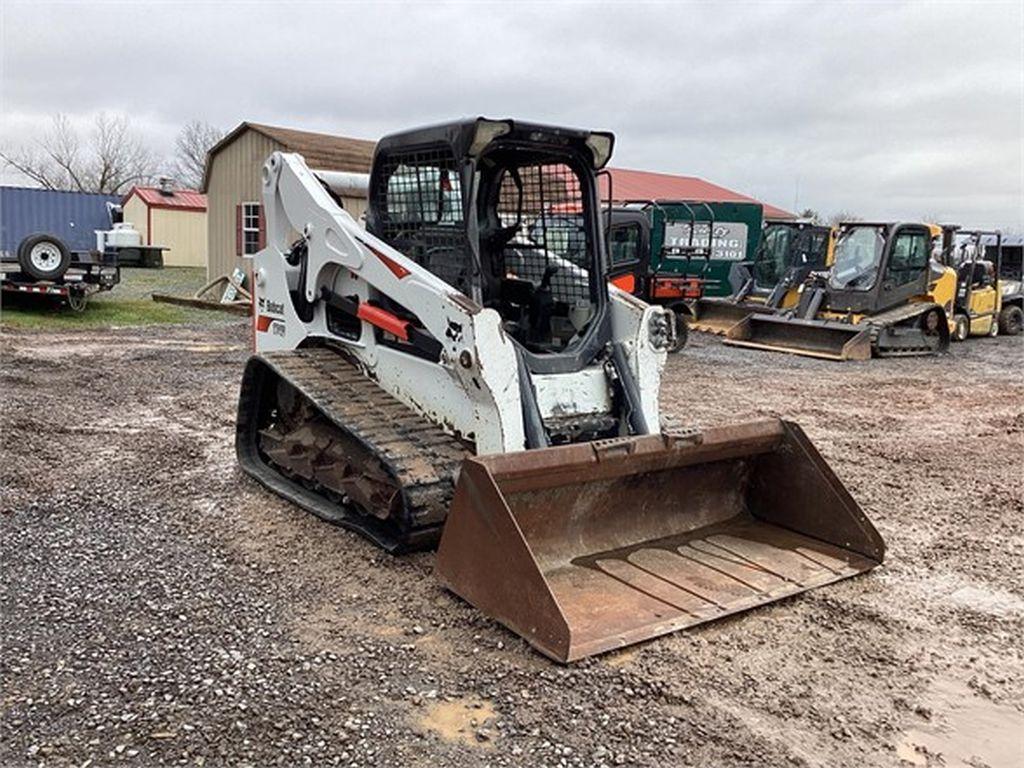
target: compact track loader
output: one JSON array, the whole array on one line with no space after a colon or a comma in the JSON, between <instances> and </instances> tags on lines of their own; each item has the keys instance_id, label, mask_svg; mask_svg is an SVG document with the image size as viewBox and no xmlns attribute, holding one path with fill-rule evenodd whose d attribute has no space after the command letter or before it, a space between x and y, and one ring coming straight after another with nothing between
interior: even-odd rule
<instances>
[{"instance_id":1,"label":"compact track loader","mask_svg":"<svg viewBox=\"0 0 1024 768\"><path fill-rule=\"evenodd\" d=\"M841 225L836 241L833 266L826 272L812 272L800 288L798 305L775 315L752 314L727 331L725 344L838 360L864 360L877 357L928 355L947 351L950 341L950 322L957 282L955 270L931 260L932 231L927 224L858 222Z\"/></svg>"},{"instance_id":2,"label":"compact track loader","mask_svg":"<svg viewBox=\"0 0 1024 768\"><path fill-rule=\"evenodd\" d=\"M690 324L693 329L723 335L731 328L751 314L773 314L795 306L799 299L799 289L812 271L827 269L833 263L834 233L832 227L797 221L780 220L766 222L753 262L737 265L737 275L734 279L740 288L730 297L703 297L690 303Z\"/></svg>"},{"instance_id":3,"label":"compact track loader","mask_svg":"<svg viewBox=\"0 0 1024 768\"><path fill-rule=\"evenodd\" d=\"M797 426L779 421L662 434L658 398L660 377L674 330L670 314L609 285L597 175L612 153L613 135L504 120L476 119L414 130L381 139L372 164L365 232L296 154L273 153L262 171L268 245L254 257L254 354L244 370L235 441L241 466L262 484L325 519L357 531L391 552L437 546L436 574L449 589L511 628L548 656L564 662L710 620L865 571L882 561L884 545L869 521ZM557 248L554 220L571 213L584 223L578 249Z\"/></svg>"}]
</instances>

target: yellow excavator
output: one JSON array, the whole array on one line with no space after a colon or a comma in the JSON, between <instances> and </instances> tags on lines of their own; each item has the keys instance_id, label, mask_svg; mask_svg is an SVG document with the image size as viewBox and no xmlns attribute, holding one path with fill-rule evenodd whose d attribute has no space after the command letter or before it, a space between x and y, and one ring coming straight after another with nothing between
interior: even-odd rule
<instances>
[{"instance_id":1,"label":"yellow excavator","mask_svg":"<svg viewBox=\"0 0 1024 768\"><path fill-rule=\"evenodd\" d=\"M609 262L597 175L611 157L613 136L606 132L479 118L406 131L383 138L375 148L365 230L342 208L328 176L315 174L298 154L273 153L262 170L268 244L253 259L255 350L242 375L235 443L240 466L260 483L329 522L351 529L391 552L437 547L436 576L448 589L519 634L543 653L562 663L708 621L864 572L883 561L884 543L866 516L797 425L775 419L707 429L662 430L659 399L660 380L675 329L671 310L647 304L606 282ZM563 248L566 211L579 220L577 247Z\"/></svg>"},{"instance_id":2,"label":"yellow excavator","mask_svg":"<svg viewBox=\"0 0 1024 768\"><path fill-rule=\"evenodd\" d=\"M736 266L731 280L738 290L730 297L702 297L689 304L690 316L688 323L692 329L722 335L748 315L754 313L770 314L795 306L799 298L798 290L811 271L825 269L833 263L834 231L831 227L803 221L783 220L768 220L765 224L760 242L752 263L743 263Z\"/></svg>"},{"instance_id":3,"label":"yellow excavator","mask_svg":"<svg viewBox=\"0 0 1024 768\"><path fill-rule=\"evenodd\" d=\"M794 307L775 315L749 315L728 331L725 344L837 360L866 360L873 356L884 357L928 355L948 350L957 284L956 271L931 258L935 227L926 224L853 222L840 225L834 252L834 262L827 272L812 272L798 290L800 298Z\"/></svg>"}]
</instances>

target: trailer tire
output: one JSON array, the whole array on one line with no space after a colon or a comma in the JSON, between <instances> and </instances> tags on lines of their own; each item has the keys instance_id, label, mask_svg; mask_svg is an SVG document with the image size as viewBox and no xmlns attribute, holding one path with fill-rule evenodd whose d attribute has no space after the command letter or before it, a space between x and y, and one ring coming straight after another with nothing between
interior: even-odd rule
<instances>
[{"instance_id":1,"label":"trailer tire","mask_svg":"<svg viewBox=\"0 0 1024 768\"><path fill-rule=\"evenodd\" d=\"M70 264L71 258L70 253L64 243L57 237L43 233L37 233L25 238L19 246L18 251L18 260L24 275L36 281L57 281L63 276Z\"/></svg>"},{"instance_id":2,"label":"trailer tire","mask_svg":"<svg viewBox=\"0 0 1024 768\"><path fill-rule=\"evenodd\" d=\"M1019 334L1024 328L1024 311L1019 307L1015 305L1011 305L1002 309L999 318L998 326L1000 334L1011 336Z\"/></svg>"}]
</instances>

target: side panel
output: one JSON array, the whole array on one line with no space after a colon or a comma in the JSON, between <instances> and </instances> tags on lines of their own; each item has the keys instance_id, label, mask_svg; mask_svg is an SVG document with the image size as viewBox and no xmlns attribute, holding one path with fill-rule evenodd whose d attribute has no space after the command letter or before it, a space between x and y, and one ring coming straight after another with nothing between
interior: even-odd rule
<instances>
[{"instance_id":1,"label":"side panel","mask_svg":"<svg viewBox=\"0 0 1024 768\"><path fill-rule=\"evenodd\" d=\"M667 359L667 348L655 348L651 339L650 328L656 315L662 315L667 322L671 321L672 312L661 307L649 305L621 290L609 285L609 292L613 340L625 344L628 360L637 384L644 417L649 430L653 433L660 431L660 413L659 396L662 373Z\"/></svg>"},{"instance_id":2,"label":"side panel","mask_svg":"<svg viewBox=\"0 0 1024 768\"><path fill-rule=\"evenodd\" d=\"M107 203L121 204L121 196L13 187L0 187L0 249L12 257L16 256L17 247L29 235L43 232L55 235L63 241L70 251L86 252L95 249L95 230L107 230L111 226Z\"/></svg>"},{"instance_id":3,"label":"side panel","mask_svg":"<svg viewBox=\"0 0 1024 768\"><path fill-rule=\"evenodd\" d=\"M658 209L654 209L651 242L652 267L660 264L659 272L673 274L702 275L712 283L705 287L705 296L728 296L733 292L728 278L735 264L753 257L759 241L763 218L762 207L755 203L708 203L716 224L714 234L715 252L706 270L703 258L691 260L668 258L662 259L660 255L665 244L666 228L663 224L665 217ZM672 225L689 225L690 213L684 206L666 203L660 206ZM708 209L699 204L690 204L698 225L695 242L707 240Z\"/></svg>"},{"instance_id":4,"label":"side panel","mask_svg":"<svg viewBox=\"0 0 1024 768\"><path fill-rule=\"evenodd\" d=\"M207 214L204 212L169 209L152 209L151 214L152 228L152 245L164 245L169 249L164 252L164 266L205 267L207 246Z\"/></svg>"}]
</instances>

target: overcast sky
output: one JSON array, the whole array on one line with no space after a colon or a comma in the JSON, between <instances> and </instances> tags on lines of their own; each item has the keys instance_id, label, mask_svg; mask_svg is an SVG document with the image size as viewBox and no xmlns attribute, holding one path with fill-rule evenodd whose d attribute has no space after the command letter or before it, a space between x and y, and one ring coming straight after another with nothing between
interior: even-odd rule
<instances>
[{"instance_id":1,"label":"overcast sky","mask_svg":"<svg viewBox=\"0 0 1024 768\"><path fill-rule=\"evenodd\" d=\"M86 124L97 112L126 113L153 148L169 155L179 126L194 117L228 129L245 120L374 139L391 130L468 115L509 116L616 132L615 166L700 176L791 210L810 207L827 214L842 210L873 219L939 217L968 225L1023 230L1022 114L1024 110L1024 16L1021 3L656 3L474 3L438 4L222 2L120 3L0 0L3 144L31 141L58 111Z\"/></svg>"}]
</instances>

